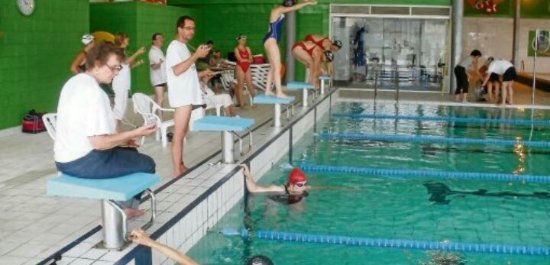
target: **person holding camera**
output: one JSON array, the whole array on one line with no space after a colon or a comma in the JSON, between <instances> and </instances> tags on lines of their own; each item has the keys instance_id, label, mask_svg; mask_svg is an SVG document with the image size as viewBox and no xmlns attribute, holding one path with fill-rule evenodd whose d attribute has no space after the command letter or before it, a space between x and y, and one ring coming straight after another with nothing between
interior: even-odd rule
<instances>
[{"instance_id":1,"label":"person holding camera","mask_svg":"<svg viewBox=\"0 0 550 265\"><path fill-rule=\"evenodd\" d=\"M167 49L166 60L166 65L168 92L168 98L170 106L175 109L174 120L175 124L172 145L173 176L176 177L184 173L187 169L183 160L184 140L188 132L192 110L204 106L199 80L199 75L196 68L195 63L198 59L207 56L211 49L206 45L200 45L192 55L186 44L194 37L195 31L195 22L193 18L189 16L181 16L177 22L177 33L176 38L169 45Z\"/></svg>"}]
</instances>

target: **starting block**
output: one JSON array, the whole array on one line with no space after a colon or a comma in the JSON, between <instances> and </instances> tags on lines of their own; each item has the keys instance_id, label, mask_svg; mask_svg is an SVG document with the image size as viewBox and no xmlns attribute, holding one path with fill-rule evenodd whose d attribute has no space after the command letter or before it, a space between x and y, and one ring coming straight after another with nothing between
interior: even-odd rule
<instances>
[{"instance_id":1,"label":"starting block","mask_svg":"<svg viewBox=\"0 0 550 265\"><path fill-rule=\"evenodd\" d=\"M151 219L141 228L146 229L153 225L156 215L156 201L154 193L149 188L161 181L160 177L156 175L147 173L134 173L116 178L100 179L89 179L79 178L63 174L48 181L47 186L47 194L51 196L58 196L78 198L95 199L101 200L103 231L103 238L102 247L109 249L122 249L128 243L132 241L128 239L129 233L127 229L127 217L123 209L116 201L126 201L131 199L139 193L144 192L150 196L151 206Z\"/></svg>"},{"instance_id":2,"label":"starting block","mask_svg":"<svg viewBox=\"0 0 550 265\"><path fill-rule=\"evenodd\" d=\"M292 102L294 102L295 98L290 96L286 98L281 98L273 96L260 95L256 95L258 96L255 96L253 102L260 105L263 104L263 105L272 104L274 105L274 127L278 128L281 127L281 104L287 105L287 118L289 118L289 114L288 107Z\"/></svg>"},{"instance_id":3,"label":"starting block","mask_svg":"<svg viewBox=\"0 0 550 265\"><path fill-rule=\"evenodd\" d=\"M236 117L210 116L207 116L194 122L192 130L195 131L222 131L222 159L224 163L234 163L233 140L233 135L236 135L239 139L240 153L243 154L242 142L242 138L234 132L241 131L249 131L249 150L252 145L252 132L248 130L254 125L255 121L252 119Z\"/></svg>"},{"instance_id":4,"label":"starting block","mask_svg":"<svg viewBox=\"0 0 550 265\"><path fill-rule=\"evenodd\" d=\"M320 83L320 94L323 95L324 95L325 91L324 92L325 86L325 81L329 81L329 85L330 87L331 77L329 76L321 76L319 77Z\"/></svg>"},{"instance_id":5,"label":"starting block","mask_svg":"<svg viewBox=\"0 0 550 265\"><path fill-rule=\"evenodd\" d=\"M287 90L302 90L303 97L302 98L303 104L302 102L303 108L307 108L309 102L308 97L309 91L310 89L314 90L315 88L314 86L308 83L302 82L288 82L286 86Z\"/></svg>"}]
</instances>

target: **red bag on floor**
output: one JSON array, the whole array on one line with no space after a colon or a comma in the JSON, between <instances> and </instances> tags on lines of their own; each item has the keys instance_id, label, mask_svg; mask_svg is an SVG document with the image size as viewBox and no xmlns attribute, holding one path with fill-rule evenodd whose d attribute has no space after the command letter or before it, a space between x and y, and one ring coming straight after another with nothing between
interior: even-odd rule
<instances>
[{"instance_id":1,"label":"red bag on floor","mask_svg":"<svg viewBox=\"0 0 550 265\"><path fill-rule=\"evenodd\" d=\"M42 132L46 130L45 126L43 122L42 117L43 113L38 113L34 110L30 110L27 114L26 113L22 121L22 132L27 133L33 133L33 134Z\"/></svg>"},{"instance_id":2,"label":"red bag on floor","mask_svg":"<svg viewBox=\"0 0 550 265\"><path fill-rule=\"evenodd\" d=\"M254 55L253 58L253 64L264 64L265 62L265 57L262 55Z\"/></svg>"}]
</instances>

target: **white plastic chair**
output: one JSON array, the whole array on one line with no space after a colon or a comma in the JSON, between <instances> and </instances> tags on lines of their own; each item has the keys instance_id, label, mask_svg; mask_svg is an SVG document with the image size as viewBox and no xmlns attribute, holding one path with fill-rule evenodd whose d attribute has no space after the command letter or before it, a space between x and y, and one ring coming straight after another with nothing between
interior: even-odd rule
<instances>
[{"instance_id":1,"label":"white plastic chair","mask_svg":"<svg viewBox=\"0 0 550 265\"><path fill-rule=\"evenodd\" d=\"M267 76L270 68L270 64L253 64L251 65L252 81L256 87L256 88L261 89L265 91L266 87L265 86L267 80Z\"/></svg>"},{"instance_id":2,"label":"white plastic chair","mask_svg":"<svg viewBox=\"0 0 550 265\"><path fill-rule=\"evenodd\" d=\"M164 112L175 112L174 109L163 108L156 103L151 97L142 93L136 93L132 96L134 112L139 113L145 121L150 123L152 120L156 119L157 128L156 137L157 141L161 140L163 148L167 146L167 135L168 128L174 126L174 119L163 121L156 115L157 111Z\"/></svg>"},{"instance_id":3,"label":"white plastic chair","mask_svg":"<svg viewBox=\"0 0 550 265\"><path fill-rule=\"evenodd\" d=\"M57 114L55 113L47 113L42 116L42 118L43 122L50 137L55 141L56 133L56 128Z\"/></svg>"}]
</instances>

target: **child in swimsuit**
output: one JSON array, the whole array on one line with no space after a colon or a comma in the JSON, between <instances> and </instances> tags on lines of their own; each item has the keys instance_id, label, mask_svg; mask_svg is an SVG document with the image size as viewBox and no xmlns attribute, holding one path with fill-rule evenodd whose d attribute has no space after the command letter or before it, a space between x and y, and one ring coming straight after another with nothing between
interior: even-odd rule
<instances>
[{"instance_id":1,"label":"child in swimsuit","mask_svg":"<svg viewBox=\"0 0 550 265\"><path fill-rule=\"evenodd\" d=\"M309 72L308 77L308 82L317 88L319 87L319 77L322 71L321 67L321 63L324 57L323 50L313 42L309 41L295 43L292 49L292 53L293 57L305 65Z\"/></svg>"},{"instance_id":2,"label":"child in swimsuit","mask_svg":"<svg viewBox=\"0 0 550 265\"><path fill-rule=\"evenodd\" d=\"M247 37L241 34L237 38L238 44L234 51L235 55L237 59L237 65L235 70L237 78L237 83L236 87L235 94L237 101L237 107L244 107L244 102L242 97L243 93L243 88L245 83L250 95L253 97L256 94L254 85L252 81L252 76L250 66L253 60L252 55L251 49L246 45Z\"/></svg>"},{"instance_id":3,"label":"child in swimsuit","mask_svg":"<svg viewBox=\"0 0 550 265\"><path fill-rule=\"evenodd\" d=\"M317 2L313 0L305 0L297 5L295 0L284 0L282 4L276 7L271 11L270 18L269 30L264 39L264 47L266 50L268 59L271 66L268 73L266 84L266 95L273 95L280 97L287 97L287 95L282 92L281 81L281 57L278 43L282 36L282 28L284 20L284 13L290 12L298 10L308 5L315 5ZM272 84L274 81L276 91L274 95L272 90Z\"/></svg>"}]
</instances>

